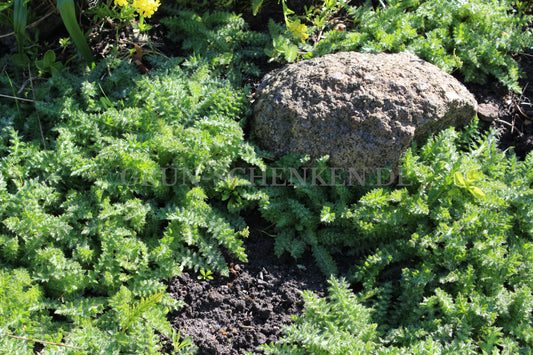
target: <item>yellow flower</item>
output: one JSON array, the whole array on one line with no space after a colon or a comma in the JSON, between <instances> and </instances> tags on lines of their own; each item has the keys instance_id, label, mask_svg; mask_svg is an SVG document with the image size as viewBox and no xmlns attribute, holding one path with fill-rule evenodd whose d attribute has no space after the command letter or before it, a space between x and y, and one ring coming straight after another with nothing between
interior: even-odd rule
<instances>
[{"instance_id":1,"label":"yellow flower","mask_svg":"<svg viewBox=\"0 0 533 355\"><path fill-rule=\"evenodd\" d=\"M128 5L128 0L114 0L115 4L123 7L127 5Z\"/></svg>"},{"instance_id":2,"label":"yellow flower","mask_svg":"<svg viewBox=\"0 0 533 355\"><path fill-rule=\"evenodd\" d=\"M135 7L137 12L142 16L148 18L150 18L157 10L160 5L160 1L158 0L133 0L133 7Z\"/></svg>"},{"instance_id":3,"label":"yellow flower","mask_svg":"<svg viewBox=\"0 0 533 355\"><path fill-rule=\"evenodd\" d=\"M306 25L301 23L299 19L295 21L287 23L287 31L288 31L296 38L302 41L303 43L309 37L307 33L307 27Z\"/></svg>"}]
</instances>

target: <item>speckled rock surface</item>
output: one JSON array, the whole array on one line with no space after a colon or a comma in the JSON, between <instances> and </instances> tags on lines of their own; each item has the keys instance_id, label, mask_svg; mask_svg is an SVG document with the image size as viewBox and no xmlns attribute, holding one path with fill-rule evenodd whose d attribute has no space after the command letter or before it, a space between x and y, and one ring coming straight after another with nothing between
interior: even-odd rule
<instances>
[{"instance_id":1,"label":"speckled rock surface","mask_svg":"<svg viewBox=\"0 0 533 355\"><path fill-rule=\"evenodd\" d=\"M477 104L475 98L459 81L432 65L407 52L399 54L342 52L288 65L273 73L266 75L257 91L251 128L260 147L278 156L291 152L307 153L314 159L326 155L330 155L329 164L336 167L370 172L390 166L397 168L402 155L414 140L421 142L431 134L450 126L460 126L471 120L476 114Z\"/></svg>"}]
</instances>

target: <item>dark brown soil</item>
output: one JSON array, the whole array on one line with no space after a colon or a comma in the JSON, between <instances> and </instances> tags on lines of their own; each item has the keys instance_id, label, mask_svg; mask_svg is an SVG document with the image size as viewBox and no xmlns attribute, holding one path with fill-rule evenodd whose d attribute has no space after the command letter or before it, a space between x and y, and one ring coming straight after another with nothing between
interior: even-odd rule
<instances>
[{"instance_id":1,"label":"dark brown soil","mask_svg":"<svg viewBox=\"0 0 533 355\"><path fill-rule=\"evenodd\" d=\"M487 129L491 127L495 129L499 132L499 147L503 150L510 149L514 150L517 156L522 159L533 150L533 49L525 53L517 54L516 58L520 64L525 75L520 81L520 86L522 89L522 94L510 92L498 82L495 78L491 78L486 84L482 85L467 83L464 84L475 96L479 106L478 113L482 128Z\"/></svg>"},{"instance_id":2,"label":"dark brown soil","mask_svg":"<svg viewBox=\"0 0 533 355\"><path fill-rule=\"evenodd\" d=\"M185 273L172 279L168 289L171 296L186 303L180 310L170 315L172 325L181 331L182 336L192 336L195 344L199 349L198 354L242 354L246 351L257 352L256 347L262 344L277 341L283 325L290 323L292 315L300 313L303 305L299 290L311 290L321 295L324 294L325 279L309 254L296 262L292 258L284 257L278 259L273 253L273 239L264 234L261 230L266 227L265 222L256 216L249 216L248 223L253 229L245 245L249 263L232 263L230 276L226 278L217 276L211 281L198 280L197 275Z\"/></svg>"}]
</instances>

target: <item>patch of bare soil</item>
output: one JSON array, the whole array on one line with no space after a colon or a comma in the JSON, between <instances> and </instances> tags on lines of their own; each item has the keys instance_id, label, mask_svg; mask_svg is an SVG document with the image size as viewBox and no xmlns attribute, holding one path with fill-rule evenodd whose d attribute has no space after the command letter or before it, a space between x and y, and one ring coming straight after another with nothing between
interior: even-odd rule
<instances>
[{"instance_id":1,"label":"patch of bare soil","mask_svg":"<svg viewBox=\"0 0 533 355\"><path fill-rule=\"evenodd\" d=\"M291 322L291 315L300 314L303 304L299 290L311 290L324 296L325 286L325 278L315 265L312 256L306 255L296 263L291 257L278 258L274 255L273 239L261 232L266 226L264 221L256 216L250 216L247 221L253 229L245 245L249 263L232 263L230 276L225 278L218 276L209 281L198 280L196 275L185 273L175 277L171 281L168 290L171 296L187 304L170 316L172 325L181 331L182 336L192 336L195 344L199 349L198 354L242 354L246 351L257 353L256 347L262 344L277 341L283 326Z\"/></svg>"},{"instance_id":2,"label":"patch of bare soil","mask_svg":"<svg viewBox=\"0 0 533 355\"><path fill-rule=\"evenodd\" d=\"M482 85L469 83L464 84L474 95L478 103L478 115L483 129L495 128L499 133L499 146L501 150L512 149L520 159L524 159L527 154L533 150L533 49L515 56L521 66L521 68L525 75L519 82L522 89L522 94L510 92L498 82L495 78L491 78L486 84Z\"/></svg>"},{"instance_id":3,"label":"patch of bare soil","mask_svg":"<svg viewBox=\"0 0 533 355\"><path fill-rule=\"evenodd\" d=\"M479 105L478 117L483 121L485 127L492 127L498 130L500 137L499 141L501 149L507 149L512 148L519 157L523 159L527 154L533 150L533 50L529 50L528 52L519 54L517 58L525 75L520 81L520 85L523 93L519 94L513 92L509 92L500 84L494 80L484 85L478 85L466 84L470 91L475 95Z\"/></svg>"}]
</instances>

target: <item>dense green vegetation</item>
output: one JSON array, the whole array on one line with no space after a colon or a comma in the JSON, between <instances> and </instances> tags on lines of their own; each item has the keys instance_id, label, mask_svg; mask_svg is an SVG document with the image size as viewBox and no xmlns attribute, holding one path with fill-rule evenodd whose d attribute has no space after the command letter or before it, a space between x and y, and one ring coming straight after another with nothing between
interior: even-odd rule
<instances>
[{"instance_id":1,"label":"dense green vegetation","mask_svg":"<svg viewBox=\"0 0 533 355\"><path fill-rule=\"evenodd\" d=\"M531 20L520 11L522 5L512 8L513 1L457 0L415 1L390 0L386 1L387 7L371 10L363 7L348 10L354 19L354 30L341 33L331 33L313 49L313 55L321 55L332 51L345 50L368 51L373 52L410 50L420 57L435 64L448 73L458 70L467 82L485 83L489 75L493 75L511 90L520 91L518 86L519 66L511 54L532 46L530 35L524 35L524 29Z\"/></svg>"},{"instance_id":2,"label":"dense green vegetation","mask_svg":"<svg viewBox=\"0 0 533 355\"><path fill-rule=\"evenodd\" d=\"M297 257L309 246L312 250L319 266L328 274L339 274L332 254L353 255L356 261L345 275L359 292L355 296L345 290L341 293L335 283L331 304L327 305L308 295L306 304L309 308L300 320L301 324L288 328L288 336L281 344L291 344L277 347L278 351L301 349L301 353L338 354L351 347L403 353L480 352L493 353L502 347L504 353L530 352L533 347L533 303L531 266L533 262L533 152L523 161L518 161L514 155L497 151L495 132L479 136L475 124L461 134L452 129L444 131L418 150L409 150L404 158L403 177L408 186L390 188L384 187L374 188L360 196L359 190L342 187L317 187L294 180L294 186L273 188L263 207L263 215L277 226L276 244L278 254L287 251ZM368 338L369 321L364 321L367 312L377 332ZM345 332L352 332L358 338L350 339ZM338 307L349 307L353 303L353 312ZM368 308L363 312L357 311L363 306Z\"/></svg>"},{"instance_id":3,"label":"dense green vegetation","mask_svg":"<svg viewBox=\"0 0 533 355\"><path fill-rule=\"evenodd\" d=\"M309 9L304 15L296 16L285 8L285 26L271 22L269 28L273 43L267 48L267 54L274 60L291 62L301 58L309 58L339 51L384 52L396 52L408 50L439 67L448 73L459 71L466 82L484 83L491 74L510 89L519 92L518 81L520 69L512 54L532 46L531 32L527 28L532 18L524 13L528 8L527 2L504 0L493 1L481 0L440 0L436 1L416 0L394 0L380 1L380 6L373 8L368 0L364 6L352 7L347 0L325 0L322 6ZM339 14L347 12L347 19L339 23Z\"/></svg>"},{"instance_id":4,"label":"dense green vegetation","mask_svg":"<svg viewBox=\"0 0 533 355\"><path fill-rule=\"evenodd\" d=\"M376 187L372 177L362 186L337 186L327 174L322 178L332 186L317 186L289 174L282 175L286 186L252 186L241 168L263 170L270 179L279 167L298 169L307 159L292 154L266 164L243 131L251 108L243 79L261 75L261 66L269 60L285 62L342 50L386 51L411 50L448 71L460 70L465 80L482 81L490 74L517 91L518 67L511 54L532 45L531 34L525 30L527 5L514 1L383 1L381 7L350 7L346 1L326 1L302 14L292 13L284 0L280 6L285 23L269 22L268 33L252 32L241 15L225 11L231 7L257 11L258 1L192 1L163 1L166 16L161 21L183 57L170 59L153 53L143 58L150 71L144 74L118 51L88 69L78 57L68 59L39 44L18 47L26 54L24 68L17 67L22 56L0 58L0 242L0 353L33 354L34 340L49 342L44 348L44 354L156 354L163 351L159 333L173 338L175 354L195 351L188 341L181 342L165 316L181 305L166 294L165 280L187 269L209 277L228 274L227 256L247 260L242 244L249 231L240 213L255 208L272 224L276 255L287 253L297 258L310 249L323 273L332 276L329 296L324 299L305 291L306 309L277 344L265 345L266 353L341 354L356 348L363 353L527 353L533 350L533 152L520 162L511 151L499 152L495 132L481 132L476 122L461 131L450 129L405 154L402 175L405 185ZM105 18L125 26L121 13L138 11L124 0L119 7L103 0L90 10L97 20ZM0 22L14 27L12 5L20 1L0 1ZM347 31L340 31L333 20L344 13ZM351 265L338 265L337 256L353 261ZM318 169L328 167L326 157L315 164ZM259 11L278 3L265 1Z\"/></svg>"},{"instance_id":5,"label":"dense green vegetation","mask_svg":"<svg viewBox=\"0 0 533 355\"><path fill-rule=\"evenodd\" d=\"M35 90L37 101L33 112L32 104L2 105L3 118L0 198L3 208L1 212L0 259L5 270L24 268L31 278L17 289L32 288L31 299L36 302L46 295L46 308L66 318L52 334L48 328L33 335L68 338L67 344L83 344L87 352L98 350L146 353L157 350L159 338L154 335L154 328L170 336L170 327L163 316L177 304L163 292L167 287L160 281L180 273L183 268L229 273L222 253L230 253L242 260L247 260L241 243L248 230L236 212L257 197L239 185L239 177L227 174L237 160L261 166L252 147L243 140L243 132L238 122L247 109L243 92L232 90L227 82L213 77L205 66L173 60L159 60L158 69L147 76L140 76L135 67L123 61L101 61L95 69L84 75L56 74ZM28 334L33 329L17 326L19 314L13 312L13 320L4 331L14 335ZM39 122L43 124L44 142L39 139ZM231 198L222 201L229 190Z\"/></svg>"},{"instance_id":6,"label":"dense green vegetation","mask_svg":"<svg viewBox=\"0 0 533 355\"><path fill-rule=\"evenodd\" d=\"M224 75L237 85L241 85L243 75L248 75L258 77L260 73L260 69L254 61L264 56L263 48L268 42L269 38L267 34L249 31L248 26L241 16L227 12L206 12L202 16L190 10L179 10L171 8L167 10L174 15L161 20L167 27L171 41L182 48L187 53L194 53L194 56L205 62L218 75Z\"/></svg>"}]
</instances>

